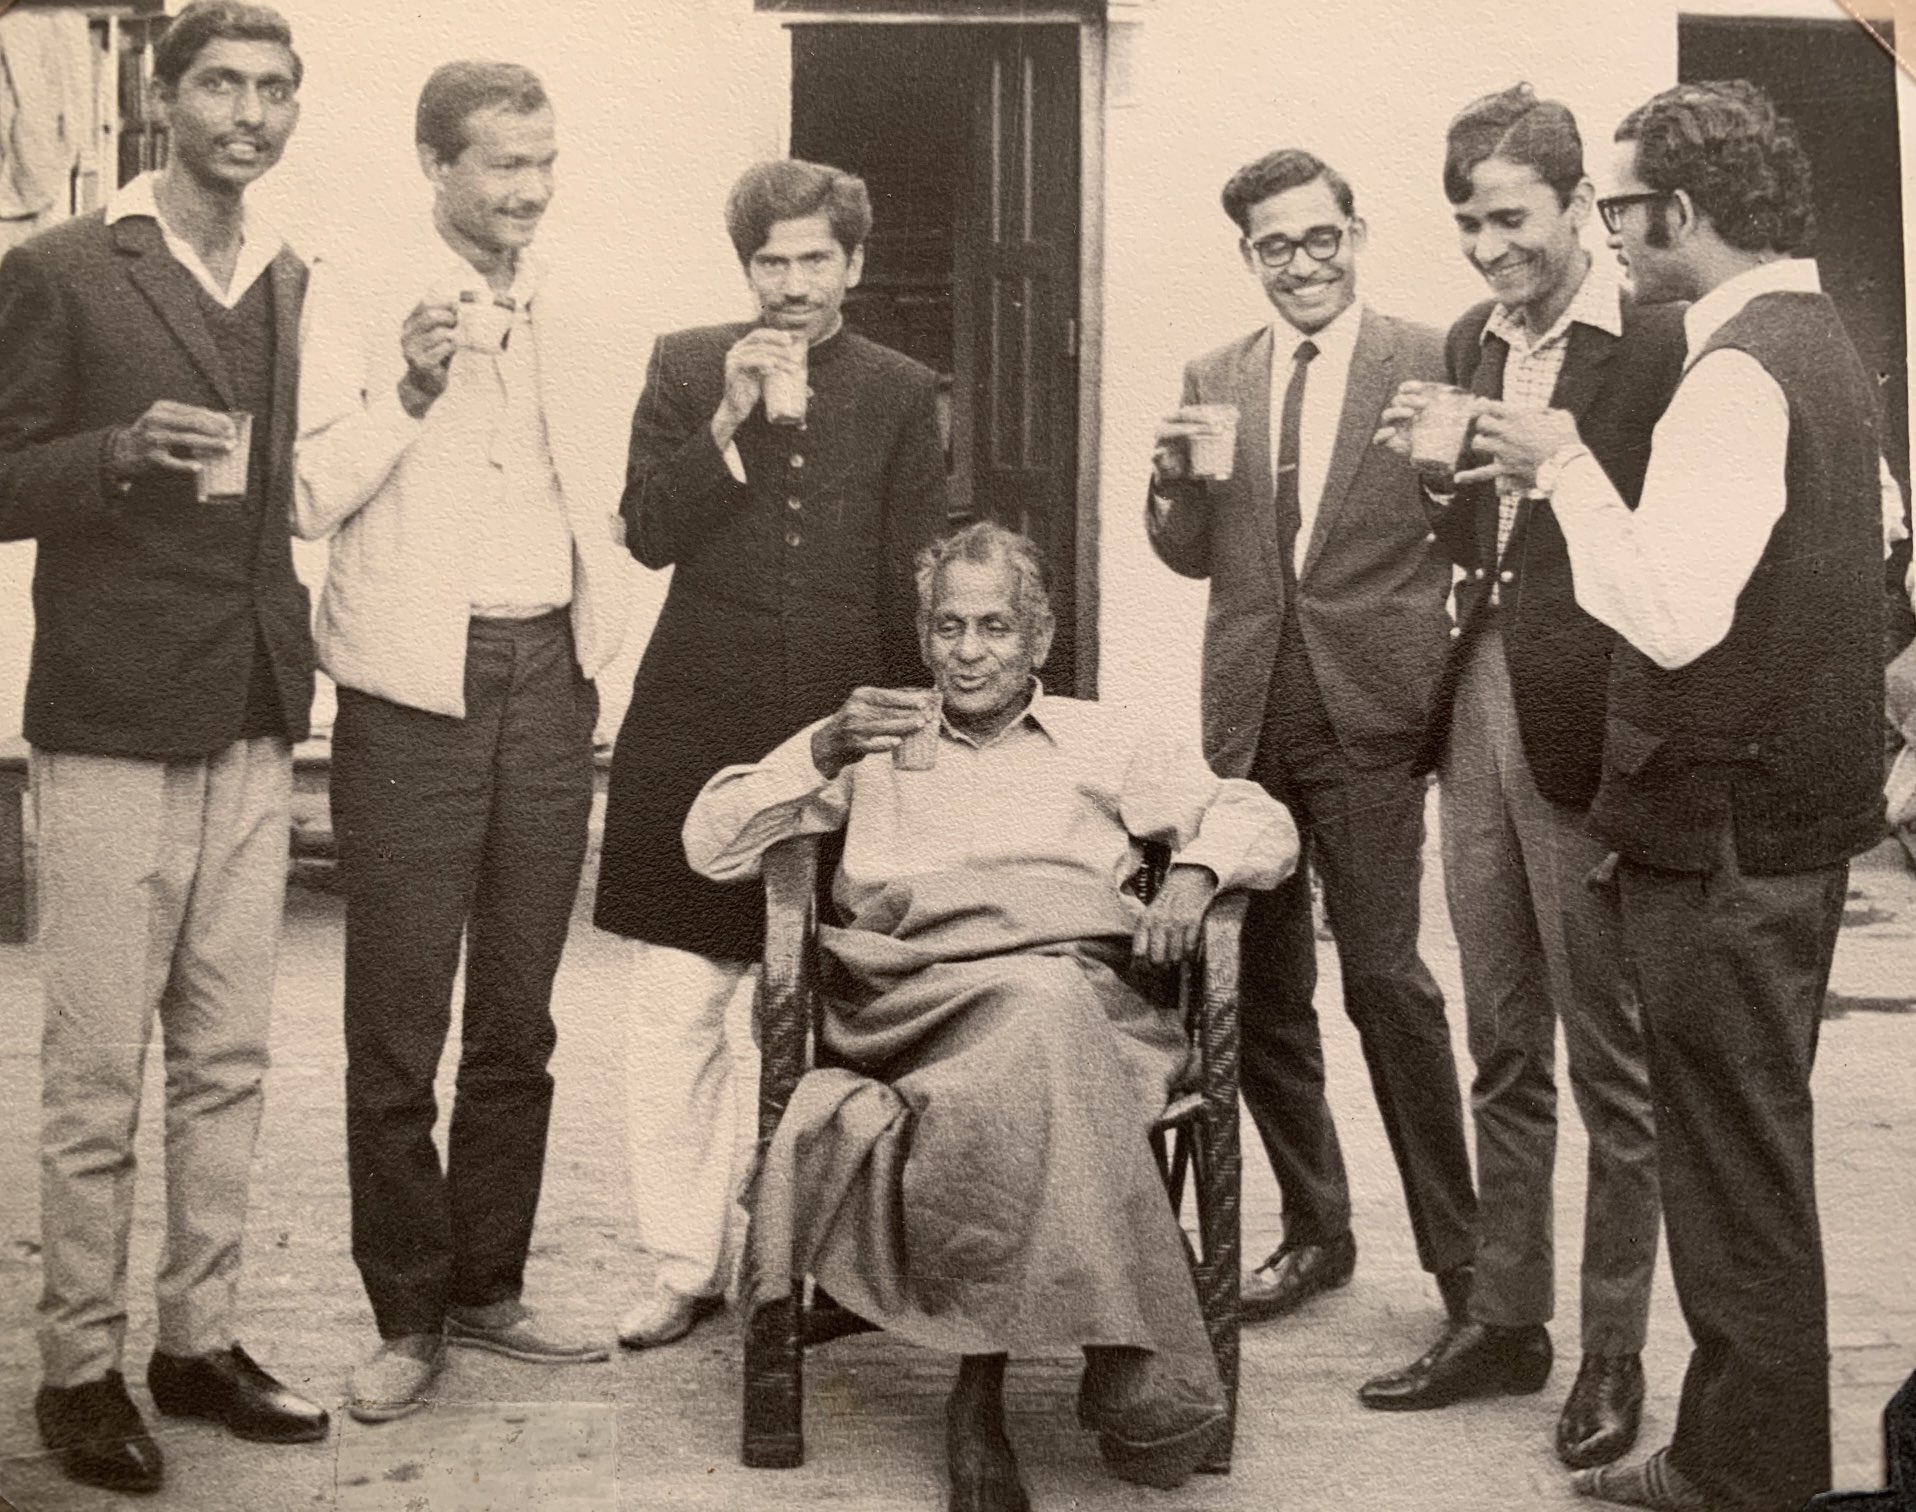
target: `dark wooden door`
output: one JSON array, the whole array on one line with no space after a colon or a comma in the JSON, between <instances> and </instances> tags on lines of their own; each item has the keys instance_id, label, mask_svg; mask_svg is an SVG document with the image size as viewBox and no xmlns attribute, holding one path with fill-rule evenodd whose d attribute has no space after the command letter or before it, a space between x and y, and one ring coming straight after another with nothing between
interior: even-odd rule
<instances>
[{"instance_id":1,"label":"dark wooden door","mask_svg":"<svg viewBox=\"0 0 1916 1512\"><path fill-rule=\"evenodd\" d=\"M957 346L970 355L970 423L958 451L971 467L973 512L1032 535L1050 558L1058 631L1046 677L1053 688L1074 692L1078 649L1075 638L1079 291L1079 109L1077 32L1073 27L993 27L980 52L972 87L972 191L958 231L955 302Z\"/></svg>"},{"instance_id":2,"label":"dark wooden door","mask_svg":"<svg viewBox=\"0 0 1916 1512\"><path fill-rule=\"evenodd\" d=\"M947 437L953 504L959 518L990 518L1034 536L1051 562L1058 634L1045 675L1048 687L1082 693L1074 613L1090 586L1077 580L1078 325L1080 204L1078 30L1070 25L818 23L793 27L792 152L861 174L872 192L875 216L863 283L847 302L848 319L864 333L926 362L949 379Z\"/></svg>"}]
</instances>

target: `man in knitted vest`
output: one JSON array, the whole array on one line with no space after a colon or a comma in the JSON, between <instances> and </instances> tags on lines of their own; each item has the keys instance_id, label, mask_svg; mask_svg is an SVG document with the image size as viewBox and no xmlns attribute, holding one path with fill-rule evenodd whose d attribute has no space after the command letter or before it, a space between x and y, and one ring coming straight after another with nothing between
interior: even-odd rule
<instances>
[{"instance_id":1,"label":"man in knitted vest","mask_svg":"<svg viewBox=\"0 0 1916 1512\"><path fill-rule=\"evenodd\" d=\"M1791 127L1757 88L1741 82L1674 87L1633 112L1618 130L1613 192L1598 207L1641 301L1685 300L1690 365L1656 431L1639 507L1629 511L1565 413L1490 409L1478 429L1496 471L1549 497L1571 556L1578 604L1621 635L1611 678L1602 775L1590 822L1614 851L1626 950L1642 992L1671 1268L1694 1343L1672 1442L1640 1465L1581 1471L1578 1490L1614 1503L1652 1508L1792 1512L1830 1482L1827 1316L1814 1180L1810 1083L1823 997L1846 891L1848 861L1883 833L1880 749L1883 488L1875 392L1810 261L1796 257L1813 226L1808 169Z\"/></svg>"}]
</instances>

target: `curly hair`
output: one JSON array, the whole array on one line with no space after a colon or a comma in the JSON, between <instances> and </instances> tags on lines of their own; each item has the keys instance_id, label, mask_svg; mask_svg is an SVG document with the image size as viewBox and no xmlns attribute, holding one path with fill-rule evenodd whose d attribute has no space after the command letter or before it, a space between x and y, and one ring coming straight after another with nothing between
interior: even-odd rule
<instances>
[{"instance_id":1,"label":"curly hair","mask_svg":"<svg viewBox=\"0 0 1916 1512\"><path fill-rule=\"evenodd\" d=\"M152 65L154 79L169 89L176 88L199 54L215 41L264 42L282 46L290 56L294 86L302 83L303 65L293 46L291 28L282 14L268 6L233 0L192 0L169 24L154 49Z\"/></svg>"},{"instance_id":2,"label":"curly hair","mask_svg":"<svg viewBox=\"0 0 1916 1512\"><path fill-rule=\"evenodd\" d=\"M974 522L920 550L915 560L915 580L919 602L917 620L921 637L929 630L939 575L950 562L961 561L977 565L999 563L1009 568L1015 580L1014 602L1027 635L1037 635L1051 630L1055 623L1049 597L1049 573L1041 550L1027 537L988 520Z\"/></svg>"},{"instance_id":3,"label":"curly hair","mask_svg":"<svg viewBox=\"0 0 1916 1512\"><path fill-rule=\"evenodd\" d=\"M748 263L769 238L776 222L822 214L828 219L832 235L849 257L869 236L874 216L865 180L835 167L790 158L762 161L745 170L730 191L725 208L727 230L741 264Z\"/></svg>"},{"instance_id":4,"label":"curly hair","mask_svg":"<svg viewBox=\"0 0 1916 1512\"><path fill-rule=\"evenodd\" d=\"M1567 206L1585 173L1582 141L1572 112L1559 101L1539 99L1529 83L1520 83L1474 101L1460 112L1447 127L1443 183L1447 200L1461 205L1473 195L1472 173L1484 161L1494 158L1530 168L1556 192L1561 206Z\"/></svg>"},{"instance_id":5,"label":"curly hair","mask_svg":"<svg viewBox=\"0 0 1916 1512\"><path fill-rule=\"evenodd\" d=\"M1322 180L1347 219L1355 214L1353 192L1347 180L1315 155L1301 149L1287 148L1274 151L1238 169L1225 184L1220 197L1222 208L1244 235L1248 235L1251 208L1272 196Z\"/></svg>"},{"instance_id":6,"label":"curly hair","mask_svg":"<svg viewBox=\"0 0 1916 1512\"><path fill-rule=\"evenodd\" d=\"M1790 120L1778 114L1767 93L1747 80L1682 84L1661 92L1627 116L1615 133L1617 142L1636 142L1635 173L1649 189L1661 192L1685 191L1725 243L1742 251L1805 252L1816 232L1809 165Z\"/></svg>"}]
</instances>

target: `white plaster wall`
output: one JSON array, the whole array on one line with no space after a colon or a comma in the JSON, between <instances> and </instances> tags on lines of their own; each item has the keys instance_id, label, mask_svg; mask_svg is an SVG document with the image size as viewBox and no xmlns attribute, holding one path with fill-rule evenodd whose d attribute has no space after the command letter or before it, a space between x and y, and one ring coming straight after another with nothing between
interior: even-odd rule
<instances>
[{"instance_id":1,"label":"white plaster wall","mask_svg":"<svg viewBox=\"0 0 1916 1512\"><path fill-rule=\"evenodd\" d=\"M1182 361L1270 316L1215 199L1238 163L1281 143L1310 146L1351 178L1372 237L1360 274L1364 297L1393 312L1443 325L1482 287L1459 258L1439 182L1443 125L1464 100L1522 77L1574 107L1597 163L1612 126L1625 111L1674 77L1678 0L1628 0L1539 18L1532 0L1354 0L1344 5L1243 0L1137 0L1116 10L1141 21L1113 28L1115 95L1106 118L1101 679L1104 697L1152 702L1176 720L1194 722L1203 587L1174 577L1152 557L1141 530L1141 486L1155 417L1175 398ZM412 104L430 68L456 55L513 58L541 71L556 102L561 134L560 191L541 237L549 253L599 271L605 292L601 344L576 358L564 382L595 438L572 463L610 503L619 487L626 425L655 332L744 313L748 302L720 221L724 192L744 162L783 150L788 123L789 58L783 27L742 0L412 0L282 0L308 66L303 119L283 165L257 189L259 206L302 248L368 237L424 213L428 198L412 152ZM0 553L0 728L16 728L31 632L30 546ZM639 652L663 596L664 578L633 566L636 618L626 654L603 682L606 730L615 729ZM1700 0L1680 8L1833 16L1829 0ZM1902 75L1904 153L1916 152L1916 84ZM325 548L302 548L302 571L317 580Z\"/></svg>"}]
</instances>

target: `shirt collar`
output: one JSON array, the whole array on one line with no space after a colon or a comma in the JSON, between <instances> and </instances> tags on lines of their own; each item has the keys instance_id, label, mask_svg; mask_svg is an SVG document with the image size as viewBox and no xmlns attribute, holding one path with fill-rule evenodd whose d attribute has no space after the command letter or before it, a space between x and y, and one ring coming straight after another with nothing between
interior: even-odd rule
<instances>
[{"instance_id":1,"label":"shirt collar","mask_svg":"<svg viewBox=\"0 0 1916 1512\"><path fill-rule=\"evenodd\" d=\"M157 173L149 171L138 175L112 195L105 212L105 222L110 225L129 218L144 218L154 220L171 255L182 264L216 301L230 308L239 301L285 246L284 239L243 200L241 214L242 243L230 285L222 290L197 252L161 215L155 193Z\"/></svg>"},{"instance_id":2,"label":"shirt collar","mask_svg":"<svg viewBox=\"0 0 1916 1512\"><path fill-rule=\"evenodd\" d=\"M1035 676L1030 679L1029 701L1021 714L988 740L979 741L953 726L947 718L941 719L944 731L954 739L978 749L985 749L1006 739L1012 732L1028 724L1055 744L1060 743L1056 705L1048 705L1042 682Z\"/></svg>"},{"instance_id":3,"label":"shirt collar","mask_svg":"<svg viewBox=\"0 0 1916 1512\"><path fill-rule=\"evenodd\" d=\"M429 266L432 271L432 289L456 304L459 292L470 291L491 296L490 284L484 275L451 246L433 228L431 235L433 254ZM542 279L544 264L537 250L527 246L519 253L512 284L507 292L518 311L523 312L528 308Z\"/></svg>"},{"instance_id":4,"label":"shirt collar","mask_svg":"<svg viewBox=\"0 0 1916 1512\"><path fill-rule=\"evenodd\" d=\"M1759 264L1731 277L1691 304L1683 317L1689 356L1695 356L1724 325L1756 297L1770 293L1821 293L1821 285L1814 259L1783 258Z\"/></svg>"},{"instance_id":5,"label":"shirt collar","mask_svg":"<svg viewBox=\"0 0 1916 1512\"><path fill-rule=\"evenodd\" d=\"M1615 263L1593 256L1588 270L1569 304L1547 332L1532 341L1521 308L1497 304L1479 339L1499 338L1516 351L1535 351L1565 336L1571 325L1580 323L1619 338L1622 333L1622 282Z\"/></svg>"},{"instance_id":6,"label":"shirt collar","mask_svg":"<svg viewBox=\"0 0 1916 1512\"><path fill-rule=\"evenodd\" d=\"M1354 301L1328 324L1314 333L1303 333L1279 316L1271 322L1273 365L1288 368L1299 345L1307 339L1314 344L1318 353L1317 365L1322 368L1348 365L1358 337L1365 307L1361 300Z\"/></svg>"}]
</instances>

